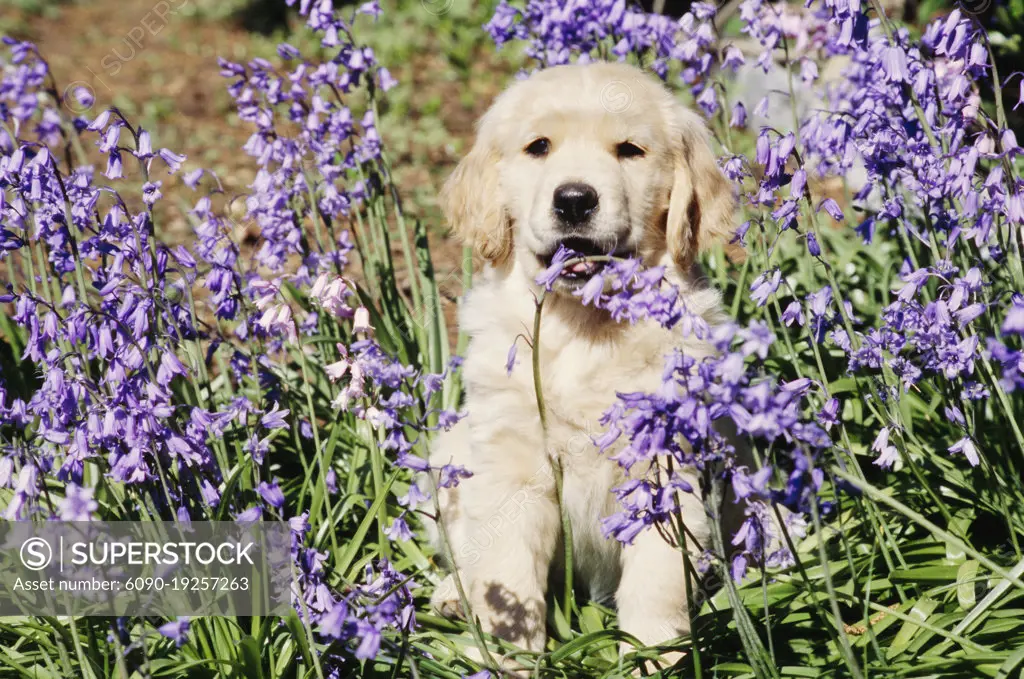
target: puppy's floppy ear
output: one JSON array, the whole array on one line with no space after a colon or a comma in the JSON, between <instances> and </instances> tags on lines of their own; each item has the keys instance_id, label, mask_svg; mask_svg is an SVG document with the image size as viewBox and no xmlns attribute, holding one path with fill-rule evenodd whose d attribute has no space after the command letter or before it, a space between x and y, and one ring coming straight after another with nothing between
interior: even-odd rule
<instances>
[{"instance_id":1,"label":"puppy's floppy ear","mask_svg":"<svg viewBox=\"0 0 1024 679\"><path fill-rule=\"evenodd\" d=\"M709 134L702 120L693 112L674 102L670 126L674 127L675 157L674 179L669 202L666 230L667 248L677 265L684 269L689 266L699 252L717 243L728 244L735 230L734 222L735 202L732 187L717 165L709 141Z\"/></svg>"},{"instance_id":2,"label":"puppy's floppy ear","mask_svg":"<svg viewBox=\"0 0 1024 679\"><path fill-rule=\"evenodd\" d=\"M501 196L497 167L499 152L486 138L485 130L481 128L476 141L469 153L458 165L445 183L440 194L440 204L446 219L452 228L464 242L473 246L475 251L493 264L500 264L508 258L512 250L512 226Z\"/></svg>"}]
</instances>

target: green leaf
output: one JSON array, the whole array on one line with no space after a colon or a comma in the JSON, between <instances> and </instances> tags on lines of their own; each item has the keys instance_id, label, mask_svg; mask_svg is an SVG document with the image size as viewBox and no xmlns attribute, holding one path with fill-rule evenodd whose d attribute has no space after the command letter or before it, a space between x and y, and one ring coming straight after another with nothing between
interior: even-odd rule
<instances>
[{"instance_id":1,"label":"green leaf","mask_svg":"<svg viewBox=\"0 0 1024 679\"><path fill-rule=\"evenodd\" d=\"M306 631L300 619L295 611L289 611L288 615L284 619L284 623L290 634L293 642L299 647L301 657L308 663L310 658L312 658L312 652L309 646Z\"/></svg>"},{"instance_id":2,"label":"green leaf","mask_svg":"<svg viewBox=\"0 0 1024 679\"><path fill-rule=\"evenodd\" d=\"M905 621L896 636L889 648L887 654L887 659L893 659L905 650L910 644L914 637L922 628L911 622ZM921 621L925 621L938 605L937 601L927 598L923 598L909 611L908 616Z\"/></svg>"},{"instance_id":3,"label":"green leaf","mask_svg":"<svg viewBox=\"0 0 1024 679\"><path fill-rule=\"evenodd\" d=\"M1024 646L1014 651L999 668L995 679L1002 679L1010 677L1010 673L1014 670L1024 665Z\"/></svg>"},{"instance_id":4,"label":"green leaf","mask_svg":"<svg viewBox=\"0 0 1024 679\"><path fill-rule=\"evenodd\" d=\"M557 596L553 602L552 613L552 618L558 639L568 640L573 638L573 634L570 621L571 611L568 614L562 610L560 603Z\"/></svg>"},{"instance_id":5,"label":"green leaf","mask_svg":"<svg viewBox=\"0 0 1024 679\"><path fill-rule=\"evenodd\" d=\"M569 642L562 645L550 654L550 663L555 664L563 661L572 655L593 646L609 644L616 645L619 641L628 640L636 641L627 634L617 629L606 629L599 631L579 636Z\"/></svg>"},{"instance_id":6,"label":"green leaf","mask_svg":"<svg viewBox=\"0 0 1024 679\"><path fill-rule=\"evenodd\" d=\"M242 661L242 665L245 675L249 679L264 679L265 676L261 659L260 649L255 640L250 636L246 636L238 645L238 654Z\"/></svg>"},{"instance_id":7,"label":"green leaf","mask_svg":"<svg viewBox=\"0 0 1024 679\"><path fill-rule=\"evenodd\" d=\"M964 611L972 609L976 602L976 592L977 576L979 568L979 562L972 560L968 560L963 563L958 570L957 577L957 597L959 605Z\"/></svg>"},{"instance_id":8,"label":"green leaf","mask_svg":"<svg viewBox=\"0 0 1024 679\"><path fill-rule=\"evenodd\" d=\"M396 470L385 482L380 492L364 516L357 529L350 538L347 546L335 563L335 570L340 573L344 573L347 579L351 580L355 577L349 570L360 549L364 547L363 543L370 528L377 519L377 513L387 498L392 485L398 477L400 472Z\"/></svg>"},{"instance_id":9,"label":"green leaf","mask_svg":"<svg viewBox=\"0 0 1024 679\"><path fill-rule=\"evenodd\" d=\"M587 605L581 610L579 619L581 631L586 634L602 631L605 629L600 612L592 606Z\"/></svg>"},{"instance_id":10,"label":"green leaf","mask_svg":"<svg viewBox=\"0 0 1024 679\"><path fill-rule=\"evenodd\" d=\"M934 583L944 583L956 581L958 578L959 567L955 566L925 566L919 568L894 570L890 576L890 579L895 582L908 582L921 584Z\"/></svg>"}]
</instances>

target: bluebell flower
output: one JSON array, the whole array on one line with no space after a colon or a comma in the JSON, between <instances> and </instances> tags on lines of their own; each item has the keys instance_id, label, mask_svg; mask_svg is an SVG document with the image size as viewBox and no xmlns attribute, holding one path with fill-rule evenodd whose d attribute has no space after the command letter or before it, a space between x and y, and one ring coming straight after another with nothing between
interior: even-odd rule
<instances>
[{"instance_id":1,"label":"bluebell flower","mask_svg":"<svg viewBox=\"0 0 1024 679\"><path fill-rule=\"evenodd\" d=\"M277 509L281 509L285 503L285 497L279 486L275 483L260 482L257 488L258 493L267 504Z\"/></svg>"},{"instance_id":2,"label":"bluebell flower","mask_svg":"<svg viewBox=\"0 0 1024 679\"><path fill-rule=\"evenodd\" d=\"M1005 335L1015 334L1024 336L1024 296L1016 295L1012 304L1005 315L1001 328L1001 332Z\"/></svg>"},{"instance_id":3,"label":"bluebell flower","mask_svg":"<svg viewBox=\"0 0 1024 679\"><path fill-rule=\"evenodd\" d=\"M773 295L778 288L781 281L781 273L777 268L760 274L750 286L751 294L751 298L760 306L764 306L769 298Z\"/></svg>"},{"instance_id":4,"label":"bluebell flower","mask_svg":"<svg viewBox=\"0 0 1024 679\"><path fill-rule=\"evenodd\" d=\"M95 512L99 509L99 505L93 498L93 488L82 488L72 483L65 486L64 497L58 501L58 515L61 520L68 521L91 521Z\"/></svg>"},{"instance_id":5,"label":"bluebell flower","mask_svg":"<svg viewBox=\"0 0 1024 679\"><path fill-rule=\"evenodd\" d=\"M171 621L161 625L158 629L159 633L165 637L174 641L176 646L180 647L187 643L190 625L190 621L188 617L178 617L175 621Z\"/></svg>"},{"instance_id":6,"label":"bluebell flower","mask_svg":"<svg viewBox=\"0 0 1024 679\"><path fill-rule=\"evenodd\" d=\"M980 459L976 448L970 437L964 437L948 448L949 452L963 454L971 466L978 466Z\"/></svg>"},{"instance_id":7,"label":"bluebell flower","mask_svg":"<svg viewBox=\"0 0 1024 679\"><path fill-rule=\"evenodd\" d=\"M413 539L414 535L407 523L403 515L393 520L390 526L384 531L389 540L396 541L407 541Z\"/></svg>"},{"instance_id":8,"label":"bluebell flower","mask_svg":"<svg viewBox=\"0 0 1024 679\"><path fill-rule=\"evenodd\" d=\"M797 301L793 301L787 305L782 314L782 319L786 326L790 326L794 325L799 326L803 326L805 320L801 304Z\"/></svg>"},{"instance_id":9,"label":"bluebell flower","mask_svg":"<svg viewBox=\"0 0 1024 679\"><path fill-rule=\"evenodd\" d=\"M512 372L517 361L517 342L513 342L509 349L506 361L505 368L507 375L511 376Z\"/></svg>"},{"instance_id":10,"label":"bluebell flower","mask_svg":"<svg viewBox=\"0 0 1024 679\"><path fill-rule=\"evenodd\" d=\"M885 468L891 467L898 458L898 449L889 443L889 427L887 426L881 429L877 435L870 449L878 454L873 463L879 466Z\"/></svg>"}]
</instances>

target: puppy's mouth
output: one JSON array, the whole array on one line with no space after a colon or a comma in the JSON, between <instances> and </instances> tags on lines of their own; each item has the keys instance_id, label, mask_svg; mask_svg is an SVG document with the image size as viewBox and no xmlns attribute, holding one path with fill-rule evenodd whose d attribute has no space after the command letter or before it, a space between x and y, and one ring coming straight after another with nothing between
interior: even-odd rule
<instances>
[{"instance_id":1,"label":"puppy's mouth","mask_svg":"<svg viewBox=\"0 0 1024 679\"><path fill-rule=\"evenodd\" d=\"M558 242L553 249L546 253L537 255L538 261L544 270L550 268L561 246L572 252L567 263L561 270L554 282L554 287L570 290L579 288L596 275L602 272L608 266L608 261L572 261L584 257L595 257L608 256L618 258L632 257L636 253L620 248L616 248L614 244L601 242L581 237L569 237Z\"/></svg>"}]
</instances>

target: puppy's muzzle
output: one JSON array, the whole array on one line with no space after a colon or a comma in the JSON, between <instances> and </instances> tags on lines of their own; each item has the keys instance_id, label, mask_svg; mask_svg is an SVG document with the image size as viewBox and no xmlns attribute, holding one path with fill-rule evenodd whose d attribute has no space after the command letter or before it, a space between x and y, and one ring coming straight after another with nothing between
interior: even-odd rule
<instances>
[{"instance_id":1,"label":"puppy's muzzle","mask_svg":"<svg viewBox=\"0 0 1024 679\"><path fill-rule=\"evenodd\" d=\"M542 268L549 268L559 247L565 247L574 253L573 261L588 257L603 256L622 258L635 256L635 252L622 248L617 248L615 241L604 241L581 237L572 236L561 239L554 244L552 249L538 256L538 260ZM563 268L555 281L554 289L558 291L569 292L580 288L595 275L603 271L607 265L607 260L600 261L574 261Z\"/></svg>"}]
</instances>

